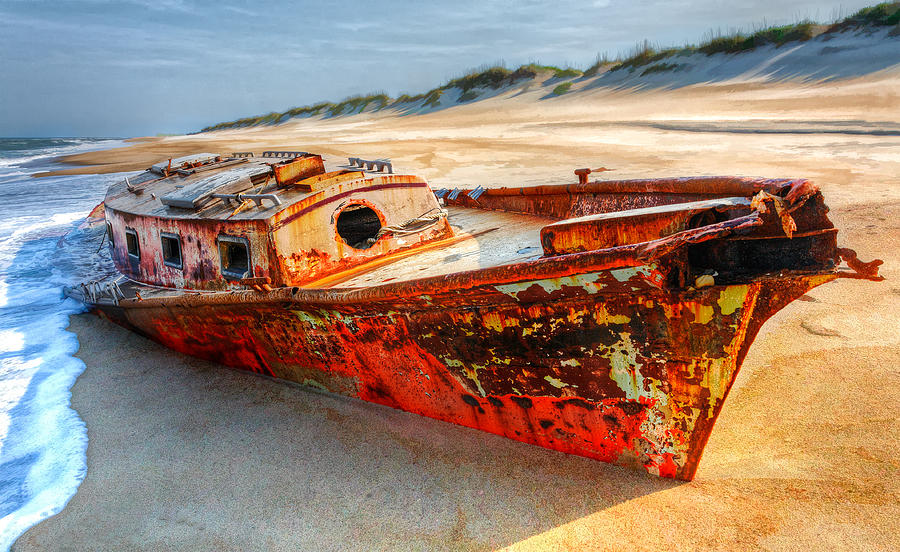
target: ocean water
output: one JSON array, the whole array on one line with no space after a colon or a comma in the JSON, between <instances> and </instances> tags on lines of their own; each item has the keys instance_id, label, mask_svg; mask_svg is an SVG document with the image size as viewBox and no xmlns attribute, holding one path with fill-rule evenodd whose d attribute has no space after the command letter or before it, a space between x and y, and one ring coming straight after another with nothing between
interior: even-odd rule
<instances>
[{"instance_id":1,"label":"ocean water","mask_svg":"<svg viewBox=\"0 0 900 552\"><path fill-rule=\"evenodd\" d=\"M85 367L73 354L79 348L75 335L65 330L69 315L84 309L77 301L63 298L62 288L93 277L97 272L109 270L110 263L105 247L98 253L103 228L78 228L93 207L102 201L107 186L120 175L31 178L34 173L60 167L52 159L62 154L119 146L118 140L76 139L0 139L0 551L7 551L15 540L32 525L60 511L76 491L85 474L87 438L85 425L70 405L70 388Z\"/></svg>"}]
</instances>

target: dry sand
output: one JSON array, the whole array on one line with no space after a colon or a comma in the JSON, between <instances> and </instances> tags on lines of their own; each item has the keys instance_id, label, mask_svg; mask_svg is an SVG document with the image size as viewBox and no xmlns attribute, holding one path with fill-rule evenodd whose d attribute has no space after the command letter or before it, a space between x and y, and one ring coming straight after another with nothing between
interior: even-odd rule
<instances>
[{"instance_id":1,"label":"dry sand","mask_svg":"<svg viewBox=\"0 0 900 552\"><path fill-rule=\"evenodd\" d=\"M89 315L73 317L71 330L78 334L86 370L73 388L73 405L88 425L88 476L63 512L28 531L13 550L306 550L439 549L604 550L635 549L900 550L900 423L900 76L890 72L826 84L795 83L702 85L674 90L589 90L552 100L540 100L547 90L528 90L424 115L369 114L331 120L302 120L275 127L141 141L126 149L75 156L68 161L86 165L65 172L115 171L142 168L165 157L197 151L242 151L281 146L338 155L389 156L400 171L422 174L436 187L570 182L575 167L610 167L615 177L726 174L809 177L821 185L844 246L855 248L863 259L883 258L885 283L842 280L816 289L775 316L754 344L710 440L695 482L669 481L357 401L325 395L181 356Z\"/></svg>"}]
</instances>

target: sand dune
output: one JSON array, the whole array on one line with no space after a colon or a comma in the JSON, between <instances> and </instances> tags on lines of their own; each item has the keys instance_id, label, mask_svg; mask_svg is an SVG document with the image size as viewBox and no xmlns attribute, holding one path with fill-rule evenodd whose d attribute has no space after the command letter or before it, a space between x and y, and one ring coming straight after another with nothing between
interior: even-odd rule
<instances>
[{"instance_id":1,"label":"sand dune","mask_svg":"<svg viewBox=\"0 0 900 552\"><path fill-rule=\"evenodd\" d=\"M180 356L87 315L72 319L87 369L73 390L73 404L88 424L88 476L64 512L27 532L13 550L75 549L360 550L383 549L646 549L895 550L900 548L900 464L895 456L900 440L900 105L900 75L888 64L875 73L827 81L742 79L668 88L591 87L547 101L545 86L515 88L488 99L416 116L382 112L332 119L302 119L278 126L138 141L125 149L74 156L67 161L83 165L63 172L134 170L173 155L201 151L258 151L279 146L321 152L333 163L348 155L391 157L397 170L422 174L436 187L521 185L573 181L572 168L600 165L615 169L614 177L720 174L811 178L822 187L842 244L856 249L864 259L883 258L884 283L843 280L818 288L774 317L756 341L719 420L694 482L686 484L650 478L627 470L556 453L380 407L316 393Z\"/></svg>"}]
</instances>

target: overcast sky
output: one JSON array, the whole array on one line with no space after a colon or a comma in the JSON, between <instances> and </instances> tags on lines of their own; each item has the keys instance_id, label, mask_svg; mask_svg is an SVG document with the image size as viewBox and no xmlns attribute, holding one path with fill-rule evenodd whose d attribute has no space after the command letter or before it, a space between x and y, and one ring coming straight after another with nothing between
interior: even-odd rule
<instances>
[{"instance_id":1,"label":"overcast sky","mask_svg":"<svg viewBox=\"0 0 900 552\"><path fill-rule=\"evenodd\" d=\"M807 17L824 21L853 12L877 0L754 0L732 1L708 0L455 0L444 2L389 0L310 2L148 0L47 2L36 0L0 0L0 136L130 136L193 131L209 124L372 91L385 91L391 95L423 92L476 66L502 61L511 67L532 61L585 68L601 53L625 53L645 38L664 46L698 42L707 31L788 23Z\"/></svg>"}]
</instances>

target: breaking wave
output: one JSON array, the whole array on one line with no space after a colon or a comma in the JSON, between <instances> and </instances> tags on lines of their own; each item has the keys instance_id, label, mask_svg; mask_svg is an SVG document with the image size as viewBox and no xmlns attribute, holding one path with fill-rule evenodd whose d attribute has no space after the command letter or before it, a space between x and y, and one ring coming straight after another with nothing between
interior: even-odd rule
<instances>
[{"instance_id":1,"label":"breaking wave","mask_svg":"<svg viewBox=\"0 0 900 552\"><path fill-rule=\"evenodd\" d=\"M85 425L70 405L70 389L85 367L73 354L79 347L75 335L66 330L69 315L83 310L81 304L63 297L62 288L88 278L106 261L96 255L103 229L78 229L79 224L102 198L108 185L121 175L30 178L33 173L54 169L53 158L70 153L117 146L120 141L81 139L0 139L0 320L0 551L6 551L27 528L60 511L75 493L85 474L87 438Z\"/></svg>"}]
</instances>

